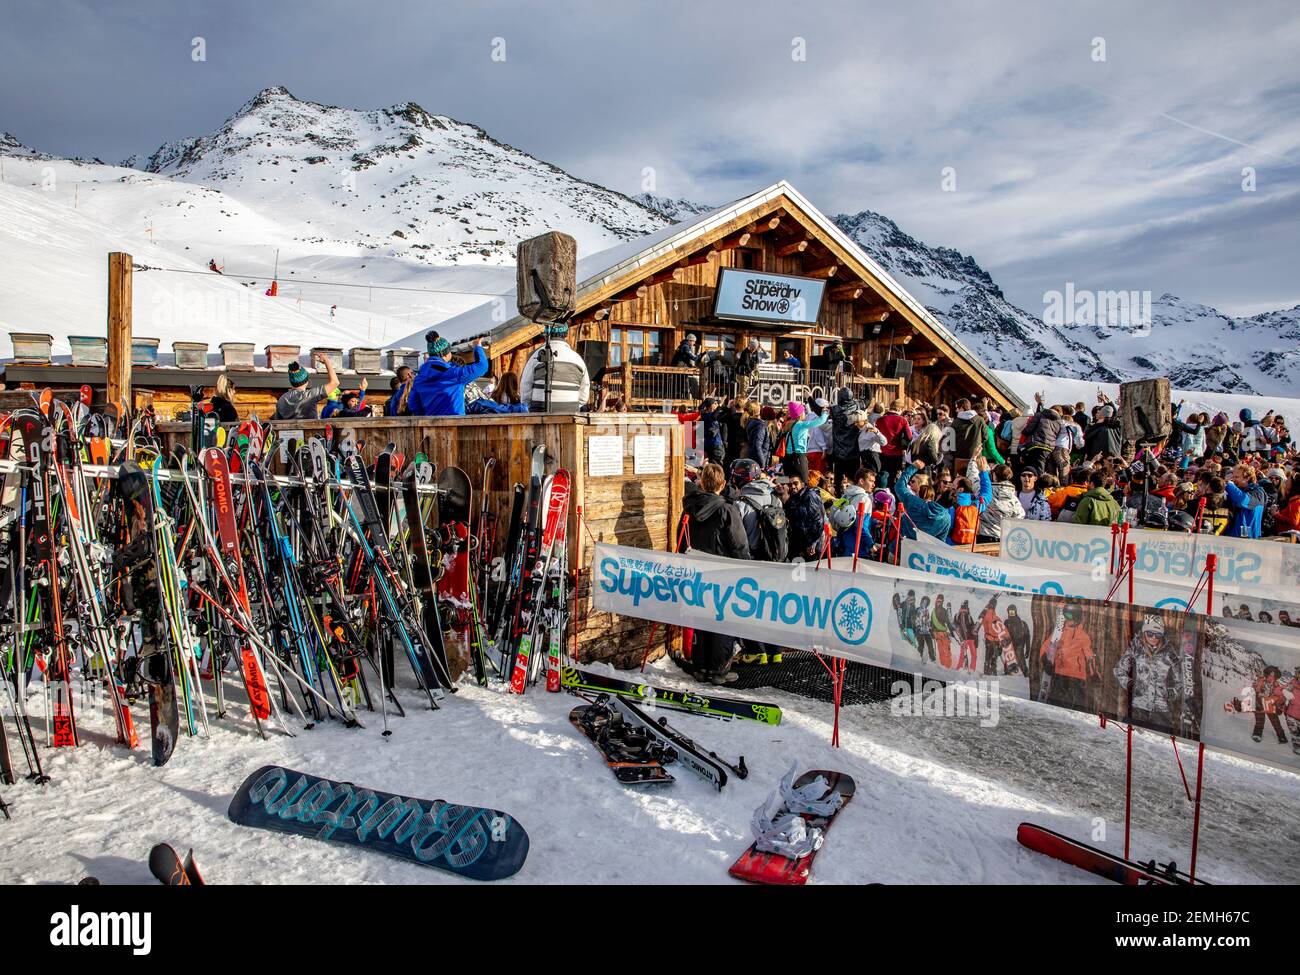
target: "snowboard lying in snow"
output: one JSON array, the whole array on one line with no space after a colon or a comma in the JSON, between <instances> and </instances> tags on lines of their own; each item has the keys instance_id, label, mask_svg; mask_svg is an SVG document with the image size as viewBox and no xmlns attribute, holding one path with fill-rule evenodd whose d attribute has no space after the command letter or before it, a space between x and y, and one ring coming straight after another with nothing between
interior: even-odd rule
<instances>
[{"instance_id":1,"label":"snowboard lying in snow","mask_svg":"<svg viewBox=\"0 0 1300 975\"><path fill-rule=\"evenodd\" d=\"M523 867L529 848L529 836L513 817L496 810L407 797L364 788L274 766L265 766L248 777L232 799L227 815L234 823L358 846L477 880L497 880L511 876Z\"/></svg>"},{"instance_id":2,"label":"snowboard lying in snow","mask_svg":"<svg viewBox=\"0 0 1300 975\"><path fill-rule=\"evenodd\" d=\"M782 782L782 787L755 812L755 832L763 825L771 832L785 819L787 823L796 818L803 822L786 826L776 843L760 837L729 869L729 875L749 882L778 885L804 885L810 876L813 861L830 825L855 793L855 781L845 773L826 770L809 770L795 779L792 770ZM807 805L791 804L795 798L789 792L810 800ZM774 799L781 799L772 813L771 806ZM781 853L772 847L791 849Z\"/></svg>"}]
</instances>

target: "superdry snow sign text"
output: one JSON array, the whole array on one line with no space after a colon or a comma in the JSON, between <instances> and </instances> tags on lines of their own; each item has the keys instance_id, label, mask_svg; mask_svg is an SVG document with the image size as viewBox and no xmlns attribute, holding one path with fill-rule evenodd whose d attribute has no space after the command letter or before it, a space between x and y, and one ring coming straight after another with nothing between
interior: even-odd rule
<instances>
[{"instance_id":1,"label":"superdry snow sign text","mask_svg":"<svg viewBox=\"0 0 1300 975\"><path fill-rule=\"evenodd\" d=\"M891 588L865 576L860 579L807 566L712 559L597 544L595 560L597 578L596 609L653 620L672 621L703 630L722 632L760 641L779 641L788 647L831 647L849 656L864 655L880 596L888 598ZM874 584L882 589L874 599L868 591Z\"/></svg>"},{"instance_id":2,"label":"superdry snow sign text","mask_svg":"<svg viewBox=\"0 0 1300 975\"><path fill-rule=\"evenodd\" d=\"M720 271L713 314L720 318L780 323L805 324L817 322L825 289L824 280L727 268Z\"/></svg>"}]
</instances>

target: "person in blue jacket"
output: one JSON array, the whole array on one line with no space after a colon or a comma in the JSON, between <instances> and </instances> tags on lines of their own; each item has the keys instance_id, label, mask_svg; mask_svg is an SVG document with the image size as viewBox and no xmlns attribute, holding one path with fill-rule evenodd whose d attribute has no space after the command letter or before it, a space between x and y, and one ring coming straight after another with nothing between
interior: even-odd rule
<instances>
[{"instance_id":1,"label":"person in blue jacket","mask_svg":"<svg viewBox=\"0 0 1300 975\"><path fill-rule=\"evenodd\" d=\"M947 540L952 522L951 512L935 499L936 492L933 484L927 482L918 494L912 490L910 482L914 475L925 466L923 461L914 461L904 468L894 486L894 492L902 505L904 514L901 520L902 533L904 537L915 539L918 530L941 540Z\"/></svg>"},{"instance_id":2,"label":"person in blue jacket","mask_svg":"<svg viewBox=\"0 0 1300 975\"><path fill-rule=\"evenodd\" d=\"M471 343L474 353L474 362L463 367L450 363L451 345L434 330L425 335L429 357L415 377L407 404L408 414L413 416L466 415L465 386L488 373L489 363L480 341L476 339Z\"/></svg>"},{"instance_id":3,"label":"person in blue jacket","mask_svg":"<svg viewBox=\"0 0 1300 975\"><path fill-rule=\"evenodd\" d=\"M1231 512L1231 519L1224 536L1259 539L1262 533L1262 516L1266 500L1265 492L1258 483L1255 469L1245 464L1238 464L1234 469L1230 479L1224 482L1225 492Z\"/></svg>"}]
</instances>

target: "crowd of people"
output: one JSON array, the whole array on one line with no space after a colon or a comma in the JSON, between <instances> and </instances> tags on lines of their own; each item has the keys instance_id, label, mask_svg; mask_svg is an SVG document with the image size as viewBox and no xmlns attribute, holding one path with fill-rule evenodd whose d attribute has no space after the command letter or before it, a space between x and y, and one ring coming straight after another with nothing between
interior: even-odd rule
<instances>
[{"instance_id":1,"label":"crowd of people","mask_svg":"<svg viewBox=\"0 0 1300 975\"><path fill-rule=\"evenodd\" d=\"M898 537L929 536L960 547L999 542L1009 522L1026 519L1109 525L1124 522L1145 528L1256 538L1300 534L1300 458L1284 417L1271 411L1260 419L1244 408L1234 421L1225 414L1183 413L1181 402L1172 409L1167 435L1142 441L1125 440L1117 404L1100 391L1096 404L1051 404L1041 392L1031 413L996 409L986 400L957 399L950 404L861 403L847 385L836 390L834 405L823 398L778 408L743 399L704 400L699 408L701 467L691 471L684 499L683 547L735 558L814 562L828 556L891 559ZM737 641L722 634L697 634L691 658L700 677L728 684ZM775 648L745 644L737 660L760 664L781 660Z\"/></svg>"},{"instance_id":2,"label":"crowd of people","mask_svg":"<svg viewBox=\"0 0 1300 975\"><path fill-rule=\"evenodd\" d=\"M367 382L363 376L357 389L344 389L330 357L316 353L311 363L322 368L311 372L295 360L287 366L288 389L277 398L275 420L377 416L451 416L530 412L575 413L587 406L591 394L589 373L581 356L564 339L566 325L548 326L545 340L529 357L520 376L506 370L499 379L488 377L490 363L479 338L468 343L469 362L456 362L451 343L433 330L426 335L426 360L417 370L405 365L398 367L390 381L389 395L381 409L366 402ZM233 381L223 375L212 398L213 407L224 419L227 412L235 419Z\"/></svg>"}]
</instances>

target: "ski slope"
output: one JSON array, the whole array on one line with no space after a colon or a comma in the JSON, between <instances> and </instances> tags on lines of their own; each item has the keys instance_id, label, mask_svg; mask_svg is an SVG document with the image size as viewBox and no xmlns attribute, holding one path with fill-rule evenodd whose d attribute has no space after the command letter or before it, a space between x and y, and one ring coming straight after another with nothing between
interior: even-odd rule
<instances>
[{"instance_id":1,"label":"ski slope","mask_svg":"<svg viewBox=\"0 0 1300 975\"><path fill-rule=\"evenodd\" d=\"M621 786L567 717L578 698L536 690L523 697L465 685L438 713L419 708L413 686L401 692L409 717L391 719L394 735L383 739L379 714L363 714L367 729L346 729L333 722L262 742L246 719L234 678L226 682L230 710L208 740L181 739L168 766L152 768L147 745L130 753L115 745L108 715L81 713L84 745L74 752L44 752L50 785L0 787L14 815L4 826L7 854L0 862L0 883L71 883L91 874L106 884L152 883L145 860L154 842L192 848L209 883L384 884L468 882L439 871L367 851L233 825L226 818L227 803L245 777L265 763L409 795L499 808L513 815L530 835L532 851L513 883L732 883L725 870L749 843L748 818L789 766L838 768L854 775L859 791L830 832L814 868L814 883L1101 883L1105 881L1018 846L1014 835L1020 821L1032 821L1117 852L1123 845L1124 738L1116 724L1102 730L1094 719L1018 701L1002 701L997 726L984 728L977 719L892 716L888 703L844 709L840 749L830 748L831 705L766 690L749 695L782 705L785 721L777 727L667 713L670 723L731 761L743 753L751 773L718 793L685 769L674 769L678 782L654 793ZM1300 839L1292 812L1300 798L1300 776L1208 753L1198 875L1219 883L1300 883L1300 865L1279 854ZM1188 860L1192 815L1167 738L1136 733L1133 853L1142 858ZM675 667L662 661L650 668L649 681L685 686ZM1183 760L1192 776L1196 753L1184 747ZM136 706L135 722L147 732L147 713Z\"/></svg>"}]
</instances>

